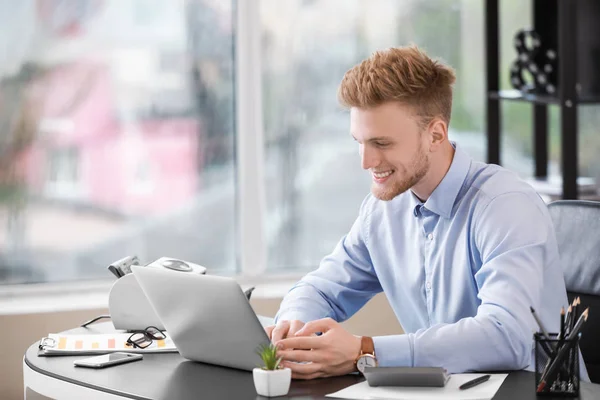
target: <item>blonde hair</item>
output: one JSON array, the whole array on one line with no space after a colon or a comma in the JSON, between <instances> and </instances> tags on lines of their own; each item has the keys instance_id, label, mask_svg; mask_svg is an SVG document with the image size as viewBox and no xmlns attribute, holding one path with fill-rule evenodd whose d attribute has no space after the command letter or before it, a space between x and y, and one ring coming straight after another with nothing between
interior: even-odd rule
<instances>
[{"instance_id":1,"label":"blonde hair","mask_svg":"<svg viewBox=\"0 0 600 400\"><path fill-rule=\"evenodd\" d=\"M338 94L339 101L344 107L371 108L387 102L396 101L412 107L421 120L422 127L426 126L436 117L441 117L448 125L450 121L452 104L452 87L455 81L455 74L452 68L428 57L425 53L415 46L409 46L388 49L376 52L366 59L346 72L339 87Z\"/></svg>"}]
</instances>

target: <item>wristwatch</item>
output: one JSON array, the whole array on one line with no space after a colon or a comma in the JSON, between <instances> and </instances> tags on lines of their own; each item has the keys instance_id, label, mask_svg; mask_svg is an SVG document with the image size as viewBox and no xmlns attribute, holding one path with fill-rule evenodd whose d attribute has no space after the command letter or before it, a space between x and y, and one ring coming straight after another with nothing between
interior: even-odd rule
<instances>
[{"instance_id":1,"label":"wristwatch","mask_svg":"<svg viewBox=\"0 0 600 400\"><path fill-rule=\"evenodd\" d=\"M377 367L378 363L375 354L374 343L372 338L367 336L361 336L361 348L360 352L355 361L356 368L359 372L364 373L365 367Z\"/></svg>"}]
</instances>

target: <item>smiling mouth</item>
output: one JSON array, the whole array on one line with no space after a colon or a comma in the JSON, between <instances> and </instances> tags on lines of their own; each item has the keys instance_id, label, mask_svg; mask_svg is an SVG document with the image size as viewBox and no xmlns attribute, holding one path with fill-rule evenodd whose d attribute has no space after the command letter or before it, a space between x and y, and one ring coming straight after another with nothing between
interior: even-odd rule
<instances>
[{"instance_id":1,"label":"smiling mouth","mask_svg":"<svg viewBox=\"0 0 600 400\"><path fill-rule=\"evenodd\" d=\"M394 171L395 170L389 170L387 171L378 172L372 171L372 173L373 177L378 180L381 180L386 178L390 176Z\"/></svg>"}]
</instances>

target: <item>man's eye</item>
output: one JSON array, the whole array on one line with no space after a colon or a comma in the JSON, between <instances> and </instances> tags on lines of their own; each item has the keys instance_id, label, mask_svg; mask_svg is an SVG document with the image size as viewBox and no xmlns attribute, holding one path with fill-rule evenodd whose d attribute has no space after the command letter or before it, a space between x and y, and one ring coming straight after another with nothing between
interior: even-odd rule
<instances>
[{"instance_id":1,"label":"man's eye","mask_svg":"<svg viewBox=\"0 0 600 400\"><path fill-rule=\"evenodd\" d=\"M387 147L389 144L390 143L380 142L375 142L374 144L378 147Z\"/></svg>"}]
</instances>

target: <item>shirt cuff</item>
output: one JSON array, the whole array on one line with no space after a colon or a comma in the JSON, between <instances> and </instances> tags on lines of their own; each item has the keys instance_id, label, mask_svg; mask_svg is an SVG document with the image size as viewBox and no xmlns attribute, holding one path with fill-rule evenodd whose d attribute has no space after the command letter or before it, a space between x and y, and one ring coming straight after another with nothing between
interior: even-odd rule
<instances>
[{"instance_id":1,"label":"shirt cuff","mask_svg":"<svg viewBox=\"0 0 600 400\"><path fill-rule=\"evenodd\" d=\"M379 366L384 367L400 366L413 367L413 347L409 336L405 334L403 335L379 336L373 338L376 358Z\"/></svg>"}]
</instances>

